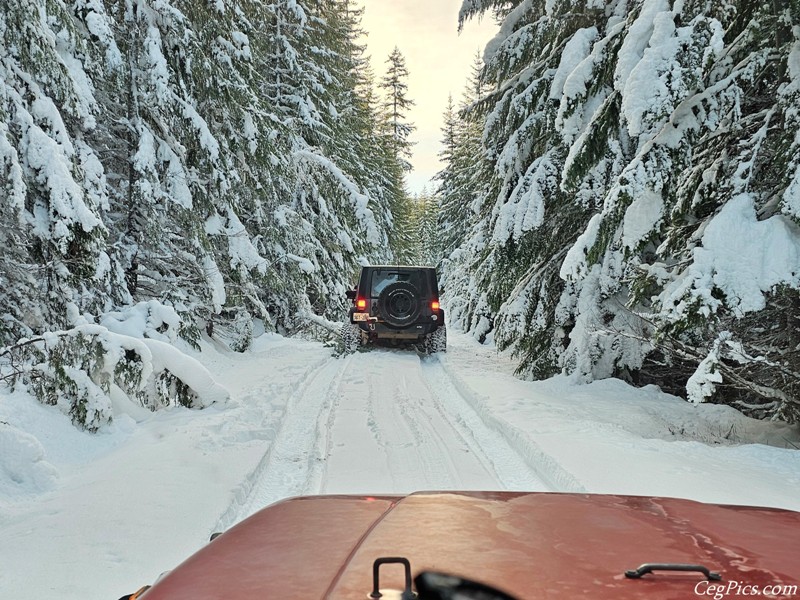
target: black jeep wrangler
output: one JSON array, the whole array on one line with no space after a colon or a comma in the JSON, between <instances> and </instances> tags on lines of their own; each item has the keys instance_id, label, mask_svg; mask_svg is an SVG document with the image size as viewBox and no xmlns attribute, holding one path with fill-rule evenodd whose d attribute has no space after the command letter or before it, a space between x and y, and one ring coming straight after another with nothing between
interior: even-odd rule
<instances>
[{"instance_id":1,"label":"black jeep wrangler","mask_svg":"<svg viewBox=\"0 0 800 600\"><path fill-rule=\"evenodd\" d=\"M446 331L443 310L440 306L436 270L432 267L408 266L366 266L362 268L357 288L347 291L347 297L351 299L353 305L349 312L349 322L345 322L342 328L342 338L346 352L353 352L360 346L378 343L394 345L413 344L426 353L446 351Z\"/></svg>"}]
</instances>

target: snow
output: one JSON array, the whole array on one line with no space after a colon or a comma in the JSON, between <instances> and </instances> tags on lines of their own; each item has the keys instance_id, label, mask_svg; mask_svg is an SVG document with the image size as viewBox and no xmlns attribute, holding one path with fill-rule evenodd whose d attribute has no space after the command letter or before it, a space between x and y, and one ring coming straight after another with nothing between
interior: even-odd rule
<instances>
[{"instance_id":1,"label":"snow","mask_svg":"<svg viewBox=\"0 0 800 600\"><path fill-rule=\"evenodd\" d=\"M190 121L195 130L200 145L208 152L209 156L212 161L217 161L220 153L220 146L218 142L211 132L208 124L192 105L182 99L174 98L182 107L182 113L184 117Z\"/></svg>"},{"instance_id":2,"label":"snow","mask_svg":"<svg viewBox=\"0 0 800 600\"><path fill-rule=\"evenodd\" d=\"M661 12L656 15L653 22L653 31L649 46L645 51L642 58L631 71L624 85L622 97L622 111L630 134L634 137L650 132L650 127L671 112L673 106L672 71L676 66L676 55L688 35L687 31L683 29L683 36L677 35L673 15L669 12Z\"/></svg>"},{"instance_id":3,"label":"snow","mask_svg":"<svg viewBox=\"0 0 800 600\"><path fill-rule=\"evenodd\" d=\"M717 20L696 17L688 26L678 28L675 24L675 13L666 10L652 14L652 21L649 26L642 25L642 33L649 32L650 36L636 37L631 31L625 41L633 36L631 48L626 51L624 42L615 74L615 83L622 92L622 111L628 131L632 137L643 136L648 139L661 128L683 99L695 93L696 80L702 80L703 67L685 64L685 57L702 48L701 66L707 64L711 58L718 58L723 48L723 28ZM648 37L648 47L641 51L641 42ZM645 8L642 14L634 25L644 18Z\"/></svg>"},{"instance_id":4,"label":"snow","mask_svg":"<svg viewBox=\"0 0 800 600\"><path fill-rule=\"evenodd\" d=\"M698 299L708 311L714 312L721 303L711 294L714 289L720 290L726 297L728 305L742 314L763 309L765 305L765 293L781 283L797 287L800 283L800 228L784 215L777 215L762 221L758 220L750 194L741 194L728 201L711 221L703 233L701 247L693 249L693 262L678 279L667 286L662 295L662 303L676 318Z\"/></svg>"},{"instance_id":5,"label":"snow","mask_svg":"<svg viewBox=\"0 0 800 600\"><path fill-rule=\"evenodd\" d=\"M76 9L81 8L87 11L84 19L88 30L92 35L96 37L106 50L106 66L109 71L114 71L122 66L122 56L114 38L112 25L103 4L100 0L80 0L74 4Z\"/></svg>"},{"instance_id":6,"label":"snow","mask_svg":"<svg viewBox=\"0 0 800 600\"><path fill-rule=\"evenodd\" d=\"M154 371L168 370L191 388L197 395L198 399L194 406L205 408L217 402L223 403L228 400L229 395L226 389L217 383L196 358L175 351L174 347L167 343L151 339L143 339L144 343L151 353Z\"/></svg>"},{"instance_id":7,"label":"snow","mask_svg":"<svg viewBox=\"0 0 800 600\"><path fill-rule=\"evenodd\" d=\"M208 384L231 394L231 401L195 411L175 406L154 413L138 408L124 397L114 397L115 419L94 435L78 429L56 407L39 404L23 390L0 389L0 565L0 589L4 598L27 600L54 597L83 600L90 581L93 598L115 598L150 583L207 542L210 533L227 528L266 504L300 493L404 493L426 489L492 489L662 495L712 502L771 506L800 510L800 453L796 450L800 437L796 428L749 419L727 406L688 403L651 387L636 389L614 378L582 386L564 375L538 383L515 379L511 358L450 329L448 353L427 358L408 351L380 349L340 357L323 344L262 334L246 353L233 353L207 337L191 359L208 372ZM161 318L172 319L169 307L138 305L117 321L130 333L145 330ZM147 338L148 348L167 347L167 342Z\"/></svg>"},{"instance_id":8,"label":"snow","mask_svg":"<svg viewBox=\"0 0 800 600\"><path fill-rule=\"evenodd\" d=\"M250 113L245 113L243 116L243 134L248 143L248 148L251 154L255 154L258 148L258 140L259 132Z\"/></svg>"},{"instance_id":9,"label":"snow","mask_svg":"<svg viewBox=\"0 0 800 600\"><path fill-rule=\"evenodd\" d=\"M505 18L494 38L489 41L484 49L483 60L484 64L490 64L504 46L512 47L516 45L518 49L529 33L529 26L524 26L517 30L518 25L528 13L532 10L533 4L533 0L522 0ZM458 21L463 22L468 15L466 6L462 6Z\"/></svg>"},{"instance_id":10,"label":"snow","mask_svg":"<svg viewBox=\"0 0 800 600\"><path fill-rule=\"evenodd\" d=\"M94 88L90 79L84 70L82 62L76 56L79 52L66 29L57 33L55 37L55 47L72 85L75 96L75 110L81 118L84 129L92 129L97 125L94 115L98 109L94 97Z\"/></svg>"},{"instance_id":11,"label":"snow","mask_svg":"<svg viewBox=\"0 0 800 600\"><path fill-rule=\"evenodd\" d=\"M160 141L158 149L158 159L163 163L167 164L165 176L165 187L169 197L173 201L178 205L186 209L192 209L193 205L192 194L186 179L186 173L179 157L166 142Z\"/></svg>"},{"instance_id":12,"label":"snow","mask_svg":"<svg viewBox=\"0 0 800 600\"><path fill-rule=\"evenodd\" d=\"M14 92L19 109L16 118L24 133L18 149L28 165L36 174L36 181L49 191L50 213L39 212L35 217L34 228L37 235L48 238L52 237L64 252L73 235L69 227L78 225L86 233L101 225L100 219L86 203L84 191L74 179L72 160L76 151L71 143L60 115L52 101L43 96L38 96L31 104L30 113L25 110L20 97Z\"/></svg>"},{"instance_id":13,"label":"snow","mask_svg":"<svg viewBox=\"0 0 800 600\"><path fill-rule=\"evenodd\" d=\"M145 57L148 63L146 72L150 83L153 87L157 98L165 105L172 96L169 86L169 71L166 59L161 51L162 42L160 33L158 29L155 25L151 25L148 29L146 37L144 41L145 53Z\"/></svg>"},{"instance_id":14,"label":"snow","mask_svg":"<svg viewBox=\"0 0 800 600\"><path fill-rule=\"evenodd\" d=\"M9 207L21 215L24 208L26 188L21 167L19 163L19 157L16 149L9 141L9 135L8 126L4 123L0 123L0 166L2 166L7 178L4 190L6 194L6 201Z\"/></svg>"},{"instance_id":15,"label":"snow","mask_svg":"<svg viewBox=\"0 0 800 600\"><path fill-rule=\"evenodd\" d=\"M306 273L312 273L316 270L313 263L309 259L289 253L285 255L291 260L297 263L300 270Z\"/></svg>"},{"instance_id":16,"label":"snow","mask_svg":"<svg viewBox=\"0 0 800 600\"><path fill-rule=\"evenodd\" d=\"M155 410L181 402L194 408L205 408L215 404L223 404L229 400L229 392L218 384L204 366L180 348L188 345L177 337L181 321L174 309L152 300L104 316L98 325L91 315L81 315L76 305L68 303L65 309L73 329L49 332L30 341L49 361L35 366L39 376L60 386L68 385L72 393L63 393L52 402L66 416L73 417L79 411L81 424L89 430L97 431L112 423L117 413L129 415L139 412L140 405ZM90 354L95 351L100 354L78 367L67 364L52 365L56 357L82 345L91 345ZM173 384L176 377L185 393L178 401ZM136 408L129 408L132 401Z\"/></svg>"},{"instance_id":17,"label":"snow","mask_svg":"<svg viewBox=\"0 0 800 600\"><path fill-rule=\"evenodd\" d=\"M54 467L44 460L45 452L43 447L33 435L16 429L5 423L0 423L0 493L1 497L11 493L16 497L22 497L33 496L51 489L55 486L57 478L57 471Z\"/></svg>"},{"instance_id":18,"label":"snow","mask_svg":"<svg viewBox=\"0 0 800 600\"><path fill-rule=\"evenodd\" d=\"M232 269L241 266L248 270L254 270L263 275L267 270L269 266L267 260L262 257L257 249L253 244L252 239L244 225L240 220L236 213L228 207L227 214L228 227L224 231L227 235ZM206 230L210 232L207 221Z\"/></svg>"},{"instance_id":19,"label":"snow","mask_svg":"<svg viewBox=\"0 0 800 600\"><path fill-rule=\"evenodd\" d=\"M545 215L545 199L548 194L548 189L553 189L556 184L556 170L549 154L545 154L533 161L524 176L518 181L506 203L495 209L497 216L492 239L493 243L504 244L511 236L516 241L526 232L537 228L543 223Z\"/></svg>"},{"instance_id":20,"label":"snow","mask_svg":"<svg viewBox=\"0 0 800 600\"><path fill-rule=\"evenodd\" d=\"M561 55L561 60L552 80L549 98L555 100L561 100L562 96L569 98L585 92L585 79L577 83L573 80L571 87L566 90L565 85L577 68L590 53L592 45L598 35L598 31L596 27L578 29L567 42Z\"/></svg>"},{"instance_id":21,"label":"snow","mask_svg":"<svg viewBox=\"0 0 800 600\"><path fill-rule=\"evenodd\" d=\"M219 313L224 305L227 297L224 280L219 268L211 255L204 255L202 261L203 269L209 288L211 295L211 300L215 313Z\"/></svg>"},{"instance_id":22,"label":"snow","mask_svg":"<svg viewBox=\"0 0 800 600\"><path fill-rule=\"evenodd\" d=\"M142 338L146 337L163 341L174 341L177 337L177 330L181 322L180 317L171 306L164 305L157 301L152 301L141 302L121 310L108 313L103 316L100 323L109 330L117 334L137 338Z\"/></svg>"},{"instance_id":23,"label":"snow","mask_svg":"<svg viewBox=\"0 0 800 600\"><path fill-rule=\"evenodd\" d=\"M661 194L644 187L625 212L623 224L623 246L634 250L637 244L651 234L664 215L664 203Z\"/></svg>"},{"instance_id":24,"label":"snow","mask_svg":"<svg viewBox=\"0 0 800 600\"><path fill-rule=\"evenodd\" d=\"M596 214L591 217L584 231L569 250L561 267L560 272L561 279L566 280L570 279L578 280L587 269L586 260L587 253L595 244L602 220L602 214Z\"/></svg>"},{"instance_id":25,"label":"snow","mask_svg":"<svg viewBox=\"0 0 800 600\"><path fill-rule=\"evenodd\" d=\"M625 87L629 77L633 70L642 58L650 40L653 30L653 21L656 15L669 9L669 2L665 0L644 0L639 14L631 25L619 51L616 69L614 75L615 86L618 91L622 91Z\"/></svg>"},{"instance_id":26,"label":"snow","mask_svg":"<svg viewBox=\"0 0 800 600\"><path fill-rule=\"evenodd\" d=\"M294 153L295 160L316 164L330 174L341 188L349 197L353 205L354 212L361 225L366 231L366 238L369 243L376 245L382 243L374 212L368 207L369 197L360 192L356 184L337 166L329 159L311 150L299 150Z\"/></svg>"},{"instance_id":27,"label":"snow","mask_svg":"<svg viewBox=\"0 0 800 600\"><path fill-rule=\"evenodd\" d=\"M796 40L793 45L787 61L790 83L786 85L781 94L786 96L788 105L787 116L792 117L797 128L793 147L795 152L800 145L800 108L792 100L800 97L800 26L794 26L793 31ZM800 161L796 158L789 166L795 170L783 195L784 207L784 212L796 219L800 219Z\"/></svg>"},{"instance_id":28,"label":"snow","mask_svg":"<svg viewBox=\"0 0 800 600\"><path fill-rule=\"evenodd\" d=\"M688 400L696 404L703 402L714 394L716 388L716 384L723 382L722 374L719 370L720 350L720 343L730 335L726 332L727 335L716 340L708 356L701 361L695 372L688 380L686 386Z\"/></svg>"}]
</instances>

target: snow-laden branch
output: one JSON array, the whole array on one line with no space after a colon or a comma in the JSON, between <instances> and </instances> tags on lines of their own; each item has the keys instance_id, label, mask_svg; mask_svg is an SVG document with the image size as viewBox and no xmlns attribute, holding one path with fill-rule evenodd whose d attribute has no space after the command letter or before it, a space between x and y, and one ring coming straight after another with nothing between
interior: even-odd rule
<instances>
[{"instance_id":1,"label":"snow-laden branch","mask_svg":"<svg viewBox=\"0 0 800 600\"><path fill-rule=\"evenodd\" d=\"M300 317L314 324L334 333L338 334L341 330L342 324L341 322L334 322L314 313L309 309L301 311Z\"/></svg>"},{"instance_id":2,"label":"snow-laden branch","mask_svg":"<svg viewBox=\"0 0 800 600\"><path fill-rule=\"evenodd\" d=\"M114 331L101 324L83 322L70 329L50 332L0 349L0 379L11 386L20 381L30 384L31 389L43 403L56 405L79 425L93 431L110 422L114 416L110 396L112 386L119 388L133 400L152 410L176 404L202 409L216 403L225 403L229 397L227 390L217 383L202 364L166 341L120 333L124 329L135 330L136 326L107 317L104 321L119 331Z\"/></svg>"},{"instance_id":3,"label":"snow-laden branch","mask_svg":"<svg viewBox=\"0 0 800 600\"><path fill-rule=\"evenodd\" d=\"M353 206L356 217L365 229L367 240L370 244L377 245L381 243L381 238L374 213L368 206L369 197L359 191L358 187L340 168L327 158L310 150L297 150L294 154L295 159L316 164L330 174L339 186L348 196Z\"/></svg>"}]
</instances>

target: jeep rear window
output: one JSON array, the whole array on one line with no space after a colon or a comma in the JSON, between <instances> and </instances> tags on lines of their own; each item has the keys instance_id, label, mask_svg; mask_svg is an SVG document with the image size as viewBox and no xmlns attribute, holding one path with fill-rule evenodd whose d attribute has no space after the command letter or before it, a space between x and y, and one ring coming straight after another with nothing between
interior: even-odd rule
<instances>
[{"instance_id":1,"label":"jeep rear window","mask_svg":"<svg viewBox=\"0 0 800 600\"><path fill-rule=\"evenodd\" d=\"M394 270L380 269L372 272L371 289L371 297L375 297L379 296L382 290L389 285L397 281L408 282L419 290L422 291L421 278L419 271L407 272Z\"/></svg>"}]
</instances>

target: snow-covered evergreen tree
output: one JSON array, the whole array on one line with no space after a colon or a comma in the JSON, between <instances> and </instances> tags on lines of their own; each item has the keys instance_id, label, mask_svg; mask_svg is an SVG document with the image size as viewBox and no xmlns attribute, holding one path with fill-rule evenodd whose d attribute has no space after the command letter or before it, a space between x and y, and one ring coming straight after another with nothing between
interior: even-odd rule
<instances>
[{"instance_id":1,"label":"snow-covered evergreen tree","mask_svg":"<svg viewBox=\"0 0 800 600\"><path fill-rule=\"evenodd\" d=\"M440 261L441 253L441 240L438 227L439 201L435 195L426 189L415 198L415 207L418 242L418 249L415 263L428 266L437 266Z\"/></svg>"},{"instance_id":2,"label":"snow-covered evergreen tree","mask_svg":"<svg viewBox=\"0 0 800 600\"><path fill-rule=\"evenodd\" d=\"M405 64L405 60L399 48L395 47L386 60L387 70L379 85L383 93L381 108L382 121L379 127L382 143L384 147L385 165L389 180L389 192L388 203L392 216L392 223L389 240L394 262L404 264L413 264L416 253L416 229L414 223L414 209L413 200L406 190L404 176L412 168L408 160L411 156L412 143L409 137L416 127L407 120L409 109L414 103L408 94L408 71Z\"/></svg>"},{"instance_id":3,"label":"snow-covered evergreen tree","mask_svg":"<svg viewBox=\"0 0 800 600\"><path fill-rule=\"evenodd\" d=\"M764 323L796 324L800 243L797 215L798 189L797 53L800 47L797 9L789 4L667 2L660 0L617 1L606 3L470 0L462 7L462 19L491 9L504 19L499 34L486 48L483 80L495 88L478 103L484 118L483 148L486 189L465 186L478 195L479 223L460 251L469 257L457 275L462 322L482 338L491 330L500 347L514 347L524 372L540 378L563 369L587 378L621 375L639 382L655 382L698 401L726 401L754 414L799 420L797 339Z\"/></svg>"},{"instance_id":4,"label":"snow-covered evergreen tree","mask_svg":"<svg viewBox=\"0 0 800 600\"><path fill-rule=\"evenodd\" d=\"M254 316L280 331L292 331L302 326L302 315L311 308L337 319L358 264L388 257L389 200L395 192L383 142L375 132L380 122L366 93L372 85L362 77L363 53L356 45L359 17L346 0L221 0L204 4L179 0L127 0L123 2L10 0L0 17L0 234L8 249L0 259L3 309L0 324L0 377L7 382L38 381L34 388L42 400L59 403L58 394L71 398L66 409L76 421L93 430L111 417L106 395L115 384L152 409L173 401L197 406L202 393L179 374L181 361L137 344L108 326L107 316L122 311L153 322L170 310L169 323L142 329L132 337L157 338L169 330L169 343L196 343L202 329L240 349L249 344Z\"/></svg>"},{"instance_id":5,"label":"snow-covered evergreen tree","mask_svg":"<svg viewBox=\"0 0 800 600\"><path fill-rule=\"evenodd\" d=\"M101 52L86 40L80 25L67 7L57 2L46 13L44 3L33 0L8 2L0 15L0 204L0 234L4 249L0 258L1 301L0 343L49 327L66 325L65 303L72 302L88 310L102 310L117 283L106 251L107 228L102 219L108 204L106 181L98 152L86 142L97 125L97 104L92 76L103 76L118 64L118 53L109 48L108 66ZM97 26L100 31L104 22L98 17Z\"/></svg>"},{"instance_id":6,"label":"snow-covered evergreen tree","mask_svg":"<svg viewBox=\"0 0 800 600\"><path fill-rule=\"evenodd\" d=\"M408 121L408 112L415 102L408 96L408 71L405 63L405 59L399 48L395 47L386 60L387 68L380 85L384 92L384 111L391 132L392 148L401 161L404 170L409 171L412 167L408 161L411 155L412 144L410 136L416 127Z\"/></svg>"},{"instance_id":7,"label":"snow-covered evergreen tree","mask_svg":"<svg viewBox=\"0 0 800 600\"><path fill-rule=\"evenodd\" d=\"M483 121L476 104L487 90L482 85L480 78L483 63L480 56L476 56L472 67L472 71L457 109L450 98L443 118L441 158L446 167L435 177L439 184L440 208L438 218L441 258L447 259L445 265L449 266L451 253L464 242L467 234L475 223L475 198L483 183L476 178L482 171L476 168L482 161L483 150L481 141L482 137Z\"/></svg>"}]
</instances>

